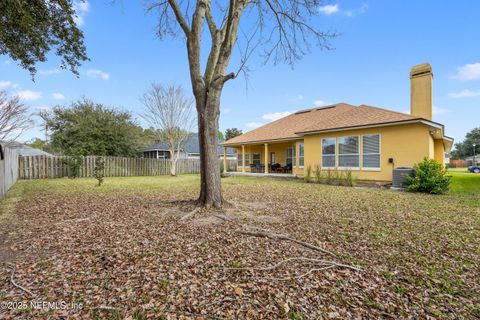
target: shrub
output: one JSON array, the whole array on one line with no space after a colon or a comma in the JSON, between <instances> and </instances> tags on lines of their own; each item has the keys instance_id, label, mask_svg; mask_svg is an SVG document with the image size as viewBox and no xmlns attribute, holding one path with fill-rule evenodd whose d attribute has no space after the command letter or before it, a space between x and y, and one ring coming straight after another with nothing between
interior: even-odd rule
<instances>
[{"instance_id":1,"label":"shrub","mask_svg":"<svg viewBox=\"0 0 480 320\"><path fill-rule=\"evenodd\" d=\"M94 177L97 179L98 183L98 187L99 185L100 187L104 180L104 173L105 165L104 161L102 157L96 157L95 162L94 173Z\"/></svg>"},{"instance_id":2,"label":"shrub","mask_svg":"<svg viewBox=\"0 0 480 320\"><path fill-rule=\"evenodd\" d=\"M316 165L315 172L315 176L316 180L318 183L322 183L323 180L321 168L319 165Z\"/></svg>"},{"instance_id":3,"label":"shrub","mask_svg":"<svg viewBox=\"0 0 480 320\"><path fill-rule=\"evenodd\" d=\"M334 182L334 177L332 173L332 170L327 170L327 174L325 180L326 183L328 184L332 184L333 180Z\"/></svg>"},{"instance_id":4,"label":"shrub","mask_svg":"<svg viewBox=\"0 0 480 320\"><path fill-rule=\"evenodd\" d=\"M409 191L418 192L422 192L434 194L442 194L448 191L451 177L446 175L446 170L443 165L442 165L433 159L426 158L421 162L414 165L414 173L411 175L406 177L405 185Z\"/></svg>"},{"instance_id":5,"label":"shrub","mask_svg":"<svg viewBox=\"0 0 480 320\"><path fill-rule=\"evenodd\" d=\"M310 182L311 182L312 178L312 169L310 165L308 165L306 171L306 176L305 174L304 179L307 183Z\"/></svg>"},{"instance_id":6,"label":"shrub","mask_svg":"<svg viewBox=\"0 0 480 320\"><path fill-rule=\"evenodd\" d=\"M345 173L344 181L344 185L347 186L353 187L355 184L355 178L351 170L346 170Z\"/></svg>"},{"instance_id":7,"label":"shrub","mask_svg":"<svg viewBox=\"0 0 480 320\"><path fill-rule=\"evenodd\" d=\"M337 185L343 185L343 171L338 171L340 170L335 169L334 182Z\"/></svg>"},{"instance_id":8,"label":"shrub","mask_svg":"<svg viewBox=\"0 0 480 320\"><path fill-rule=\"evenodd\" d=\"M83 157L80 155L71 155L73 156L68 156L63 159L64 163L68 165L69 171L69 176L70 178L74 178L78 177L80 172L80 168L83 164Z\"/></svg>"}]
</instances>

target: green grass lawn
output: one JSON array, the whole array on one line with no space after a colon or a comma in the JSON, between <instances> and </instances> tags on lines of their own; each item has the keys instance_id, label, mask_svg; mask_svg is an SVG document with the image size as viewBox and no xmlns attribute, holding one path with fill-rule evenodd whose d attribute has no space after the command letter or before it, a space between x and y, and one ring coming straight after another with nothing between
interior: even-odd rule
<instances>
[{"instance_id":1,"label":"green grass lawn","mask_svg":"<svg viewBox=\"0 0 480 320\"><path fill-rule=\"evenodd\" d=\"M450 173L469 173L468 169L465 167L460 167L458 168L449 168L446 170Z\"/></svg>"},{"instance_id":2,"label":"green grass lawn","mask_svg":"<svg viewBox=\"0 0 480 320\"><path fill-rule=\"evenodd\" d=\"M475 194L480 195L480 174L466 173L451 173L449 169L449 173L452 177L452 182L450 188L450 193L457 194Z\"/></svg>"},{"instance_id":3,"label":"green grass lawn","mask_svg":"<svg viewBox=\"0 0 480 320\"><path fill-rule=\"evenodd\" d=\"M223 194L230 204L222 213L232 220L226 221L203 212L190 221L181 221L178 217L192 209L199 190L199 176L106 178L104 185L96 188L96 180L90 178L18 181L0 207L0 259L16 264L15 281L37 294L42 301L73 301L85 304L83 310L49 311L36 310L6 311L6 318L19 319L70 317L91 318L96 306L107 305L115 308L113 313L100 315L99 319L150 318L193 318L198 315L210 318L318 319L323 318L480 318L479 274L480 270L480 175L453 173L451 191L444 195L431 195L362 187L355 188L310 184L297 180L245 177L222 178ZM235 233L241 223L268 229L324 248L335 253L336 257L320 254L290 242L245 236ZM263 270L291 257L317 258L361 266L361 272L339 268L313 271L310 263L290 262L270 270ZM29 300L23 292L11 286L9 269L0 269L0 302ZM229 271L224 268L256 268L256 271Z\"/></svg>"}]
</instances>

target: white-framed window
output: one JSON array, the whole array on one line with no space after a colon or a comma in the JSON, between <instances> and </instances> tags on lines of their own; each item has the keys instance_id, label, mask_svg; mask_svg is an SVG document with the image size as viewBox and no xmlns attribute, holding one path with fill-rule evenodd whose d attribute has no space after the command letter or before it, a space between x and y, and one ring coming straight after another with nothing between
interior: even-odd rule
<instances>
[{"instance_id":1,"label":"white-framed window","mask_svg":"<svg viewBox=\"0 0 480 320\"><path fill-rule=\"evenodd\" d=\"M359 136L348 136L346 137L340 137L338 141L338 167L340 168L359 169L360 165L359 142Z\"/></svg>"},{"instance_id":2,"label":"white-framed window","mask_svg":"<svg viewBox=\"0 0 480 320\"><path fill-rule=\"evenodd\" d=\"M245 166L248 167L250 166L250 153L246 153L245 156Z\"/></svg>"},{"instance_id":3,"label":"white-framed window","mask_svg":"<svg viewBox=\"0 0 480 320\"><path fill-rule=\"evenodd\" d=\"M242 153L237 153L237 165L238 167L242 167L243 166L242 161Z\"/></svg>"},{"instance_id":4,"label":"white-framed window","mask_svg":"<svg viewBox=\"0 0 480 320\"><path fill-rule=\"evenodd\" d=\"M380 134L372 134L368 135L362 135L362 169L369 170L380 170Z\"/></svg>"},{"instance_id":5,"label":"white-framed window","mask_svg":"<svg viewBox=\"0 0 480 320\"><path fill-rule=\"evenodd\" d=\"M260 165L261 163L261 154L259 153L253 153L253 164L256 165Z\"/></svg>"},{"instance_id":6,"label":"white-framed window","mask_svg":"<svg viewBox=\"0 0 480 320\"><path fill-rule=\"evenodd\" d=\"M302 143L297 144L299 145L299 167L304 167L304 144Z\"/></svg>"},{"instance_id":7,"label":"white-framed window","mask_svg":"<svg viewBox=\"0 0 480 320\"><path fill-rule=\"evenodd\" d=\"M286 151L286 164L288 165L292 165L293 167L293 148L287 148Z\"/></svg>"},{"instance_id":8,"label":"white-framed window","mask_svg":"<svg viewBox=\"0 0 480 320\"><path fill-rule=\"evenodd\" d=\"M323 139L322 140L322 167L325 168L335 168L336 166L336 138L325 138Z\"/></svg>"}]
</instances>

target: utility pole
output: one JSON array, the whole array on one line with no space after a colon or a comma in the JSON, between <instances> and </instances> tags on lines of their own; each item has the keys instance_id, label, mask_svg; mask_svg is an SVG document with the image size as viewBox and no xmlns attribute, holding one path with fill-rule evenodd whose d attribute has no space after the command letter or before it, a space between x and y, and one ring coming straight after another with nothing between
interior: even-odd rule
<instances>
[{"instance_id":1,"label":"utility pole","mask_svg":"<svg viewBox=\"0 0 480 320\"><path fill-rule=\"evenodd\" d=\"M472 165L475 166L476 164L476 150L475 152L476 143L473 143L473 158Z\"/></svg>"}]
</instances>

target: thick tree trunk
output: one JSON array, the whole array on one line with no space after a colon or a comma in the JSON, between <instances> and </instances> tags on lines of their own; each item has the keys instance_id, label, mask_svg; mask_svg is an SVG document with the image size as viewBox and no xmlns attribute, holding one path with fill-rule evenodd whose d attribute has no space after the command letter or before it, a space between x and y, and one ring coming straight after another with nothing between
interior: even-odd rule
<instances>
[{"instance_id":1,"label":"thick tree trunk","mask_svg":"<svg viewBox=\"0 0 480 320\"><path fill-rule=\"evenodd\" d=\"M171 165L170 172L171 176L176 176L176 166L177 160L175 159L171 159Z\"/></svg>"},{"instance_id":2,"label":"thick tree trunk","mask_svg":"<svg viewBox=\"0 0 480 320\"><path fill-rule=\"evenodd\" d=\"M221 179L217 152L218 144L218 128L220 97L220 90L209 91L207 100L202 98L196 100L197 104L198 118L198 129L200 148L201 176L201 188L200 195L198 199L198 206L221 208L223 201L221 190Z\"/></svg>"}]
</instances>

